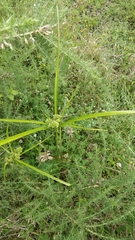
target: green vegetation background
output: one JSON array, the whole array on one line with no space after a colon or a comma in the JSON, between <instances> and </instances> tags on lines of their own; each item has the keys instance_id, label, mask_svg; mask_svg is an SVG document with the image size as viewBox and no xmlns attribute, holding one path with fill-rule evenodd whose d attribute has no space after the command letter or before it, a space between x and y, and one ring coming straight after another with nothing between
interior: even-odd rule
<instances>
[{"instance_id":1,"label":"green vegetation background","mask_svg":"<svg viewBox=\"0 0 135 240\"><path fill-rule=\"evenodd\" d=\"M9 150L8 146L0 149L1 182L0 189L1 193L0 214L0 239L26 239L30 240L69 239L93 240L98 239L135 239L135 205L134 201L135 193L135 120L134 116L121 116L91 120L84 123L84 127L102 128L108 131L94 131L88 132L66 128L63 132L63 145L61 161L56 161L54 156L55 142L50 138L46 141L24 155L23 160L65 181L72 183L72 187L67 187L32 172L32 171L16 165L12 165L7 168L7 181L3 182L3 170L4 160ZM126 1L110 1L102 0L98 1L90 0L64 1L60 0L59 5L61 41L59 88L59 112L70 98L79 82L80 87L67 111L67 116L79 115L102 111L133 110L135 105L135 51L134 47L135 41L135 16L134 12L135 4L134 0ZM0 46L1 55L0 82L0 118L6 118L31 119L43 121L46 115L51 115L53 111L53 91L57 53L57 14L56 9L57 1L37 1L29 0L25 1L3 0L0 4L1 27ZM12 143L13 149L20 146L25 150L35 145L52 134L51 131L46 133L38 133ZM29 125L21 125L11 124L8 131L10 136L29 129ZM0 123L0 139L6 137L7 124ZM40 30L46 25L45 33Z\"/></svg>"}]
</instances>

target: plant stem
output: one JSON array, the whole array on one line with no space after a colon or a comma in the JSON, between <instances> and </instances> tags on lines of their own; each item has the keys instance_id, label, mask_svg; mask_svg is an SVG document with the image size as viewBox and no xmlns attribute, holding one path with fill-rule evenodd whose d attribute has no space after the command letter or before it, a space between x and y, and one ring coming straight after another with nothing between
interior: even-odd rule
<instances>
[{"instance_id":1,"label":"plant stem","mask_svg":"<svg viewBox=\"0 0 135 240\"><path fill-rule=\"evenodd\" d=\"M62 133L61 128L60 126L59 135L59 142L60 154L60 159L61 157L62 145Z\"/></svg>"},{"instance_id":2,"label":"plant stem","mask_svg":"<svg viewBox=\"0 0 135 240\"><path fill-rule=\"evenodd\" d=\"M57 55L56 68L55 81L54 96L54 114L56 115L58 111L58 82L59 78L58 80L59 76L59 66L60 50L60 36L59 21L59 12L58 7L57 5L57 10L58 26L58 40Z\"/></svg>"},{"instance_id":3,"label":"plant stem","mask_svg":"<svg viewBox=\"0 0 135 240\"><path fill-rule=\"evenodd\" d=\"M58 129L56 127L56 145L57 157L59 156L59 148L58 137L59 133L58 135Z\"/></svg>"},{"instance_id":4,"label":"plant stem","mask_svg":"<svg viewBox=\"0 0 135 240\"><path fill-rule=\"evenodd\" d=\"M6 167L8 163L6 162L4 165L4 181L6 181Z\"/></svg>"}]
</instances>

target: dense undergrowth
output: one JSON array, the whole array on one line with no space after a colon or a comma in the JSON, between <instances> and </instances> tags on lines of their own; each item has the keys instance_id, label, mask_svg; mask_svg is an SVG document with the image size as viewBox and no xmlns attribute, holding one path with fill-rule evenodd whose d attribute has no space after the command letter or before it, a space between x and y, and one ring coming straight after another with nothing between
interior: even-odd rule
<instances>
[{"instance_id":1,"label":"dense undergrowth","mask_svg":"<svg viewBox=\"0 0 135 240\"><path fill-rule=\"evenodd\" d=\"M135 146L135 115L116 116L88 120L82 123L83 127L99 128L108 131L85 131L81 129L64 128L62 132L63 137L61 158L56 160L55 151L55 138L53 138L53 131L41 132L31 135L0 148L1 184L0 239L25 239L29 240L70 239L92 240L109 239L120 240L135 239L135 206L134 202L135 192ZM134 12L135 2L131 0L127 2L123 1L72 1L59 1L61 43L60 48L59 85L59 114L70 99L78 83L79 87L70 105L66 110L65 118L102 111L133 110L135 105L135 72L134 27L135 19ZM44 121L47 116L52 116L53 108L55 68L57 55L57 18L56 9L57 1L25 1L3 0L0 4L1 24L0 48L1 54L0 85L0 118L12 118ZM24 150L34 148L24 154L20 159L73 185L68 187L62 185L16 164L7 165L7 174L6 181L3 181L3 168L5 159L9 156L10 150L20 147ZM4 139L7 135L11 136L30 129L29 124L10 124L0 123L0 138Z\"/></svg>"}]
</instances>

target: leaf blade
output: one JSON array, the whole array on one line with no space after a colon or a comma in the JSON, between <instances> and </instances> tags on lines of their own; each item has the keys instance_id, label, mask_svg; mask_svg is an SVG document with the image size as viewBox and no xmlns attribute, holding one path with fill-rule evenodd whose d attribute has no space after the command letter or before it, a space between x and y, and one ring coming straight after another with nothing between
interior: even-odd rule
<instances>
[{"instance_id":1,"label":"leaf blade","mask_svg":"<svg viewBox=\"0 0 135 240\"><path fill-rule=\"evenodd\" d=\"M71 186L72 185L64 181L49 174L31 165L27 163L20 160L16 160L17 162L23 165L24 165L29 168L39 173L40 174L52 179L53 180L57 181L58 182L67 186Z\"/></svg>"},{"instance_id":2,"label":"leaf blade","mask_svg":"<svg viewBox=\"0 0 135 240\"><path fill-rule=\"evenodd\" d=\"M84 120L89 119L100 117L114 116L119 115L131 114L135 114L135 110L128 110L126 111L119 111L103 112L95 113L87 115L83 115L78 117L75 117L66 121L61 124L61 127L68 126L70 125L68 124L75 122Z\"/></svg>"},{"instance_id":3,"label":"leaf blade","mask_svg":"<svg viewBox=\"0 0 135 240\"><path fill-rule=\"evenodd\" d=\"M28 130L24 132L14 135L0 141L0 146L1 146L14 141L18 139L22 138L29 135L33 133L37 133L36 132L48 129L48 127L46 127L46 128L42 126L43 127L40 127Z\"/></svg>"},{"instance_id":4,"label":"leaf blade","mask_svg":"<svg viewBox=\"0 0 135 240\"><path fill-rule=\"evenodd\" d=\"M37 124L47 124L45 122L33 120L29 120L17 119L0 119L0 122L4 122L13 123L24 123Z\"/></svg>"}]
</instances>

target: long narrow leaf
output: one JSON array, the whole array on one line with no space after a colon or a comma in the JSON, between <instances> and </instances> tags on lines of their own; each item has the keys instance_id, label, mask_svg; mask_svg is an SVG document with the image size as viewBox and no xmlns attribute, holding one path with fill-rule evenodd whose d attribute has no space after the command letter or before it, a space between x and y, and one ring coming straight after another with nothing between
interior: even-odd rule
<instances>
[{"instance_id":1,"label":"long narrow leaf","mask_svg":"<svg viewBox=\"0 0 135 240\"><path fill-rule=\"evenodd\" d=\"M51 137L53 136L51 134L50 136L39 142L33 146L28 149L27 149L23 152L20 154L22 155L29 151L30 151L35 148L39 145L40 145L44 142Z\"/></svg>"},{"instance_id":2,"label":"long narrow leaf","mask_svg":"<svg viewBox=\"0 0 135 240\"><path fill-rule=\"evenodd\" d=\"M43 126L41 127L40 127L32 129L26 131L12 136L7 138L0 141L0 146L1 146L14 141L18 139L22 138L33 133L44 130L48 129L48 127Z\"/></svg>"},{"instance_id":3,"label":"long narrow leaf","mask_svg":"<svg viewBox=\"0 0 135 240\"><path fill-rule=\"evenodd\" d=\"M71 123L84 120L89 119L100 117L114 116L117 115L133 114L135 114L135 110L128 110L126 111L119 111L105 112L101 112L87 115L79 116L80 117L75 117L66 121L61 124L61 127L67 126L71 125L69 124Z\"/></svg>"},{"instance_id":4,"label":"long narrow leaf","mask_svg":"<svg viewBox=\"0 0 135 240\"><path fill-rule=\"evenodd\" d=\"M24 123L37 124L45 124L47 123L39 121L33 120L29 120L15 119L0 119L1 122L5 122L14 123Z\"/></svg>"},{"instance_id":5,"label":"long narrow leaf","mask_svg":"<svg viewBox=\"0 0 135 240\"><path fill-rule=\"evenodd\" d=\"M20 160L16 160L17 162L23 165L24 165L29 168L39 173L40 174L52 179L58 182L67 186L71 186L72 185L68 183L53 176L39 169L38 169L35 167L25 162Z\"/></svg>"}]
</instances>

